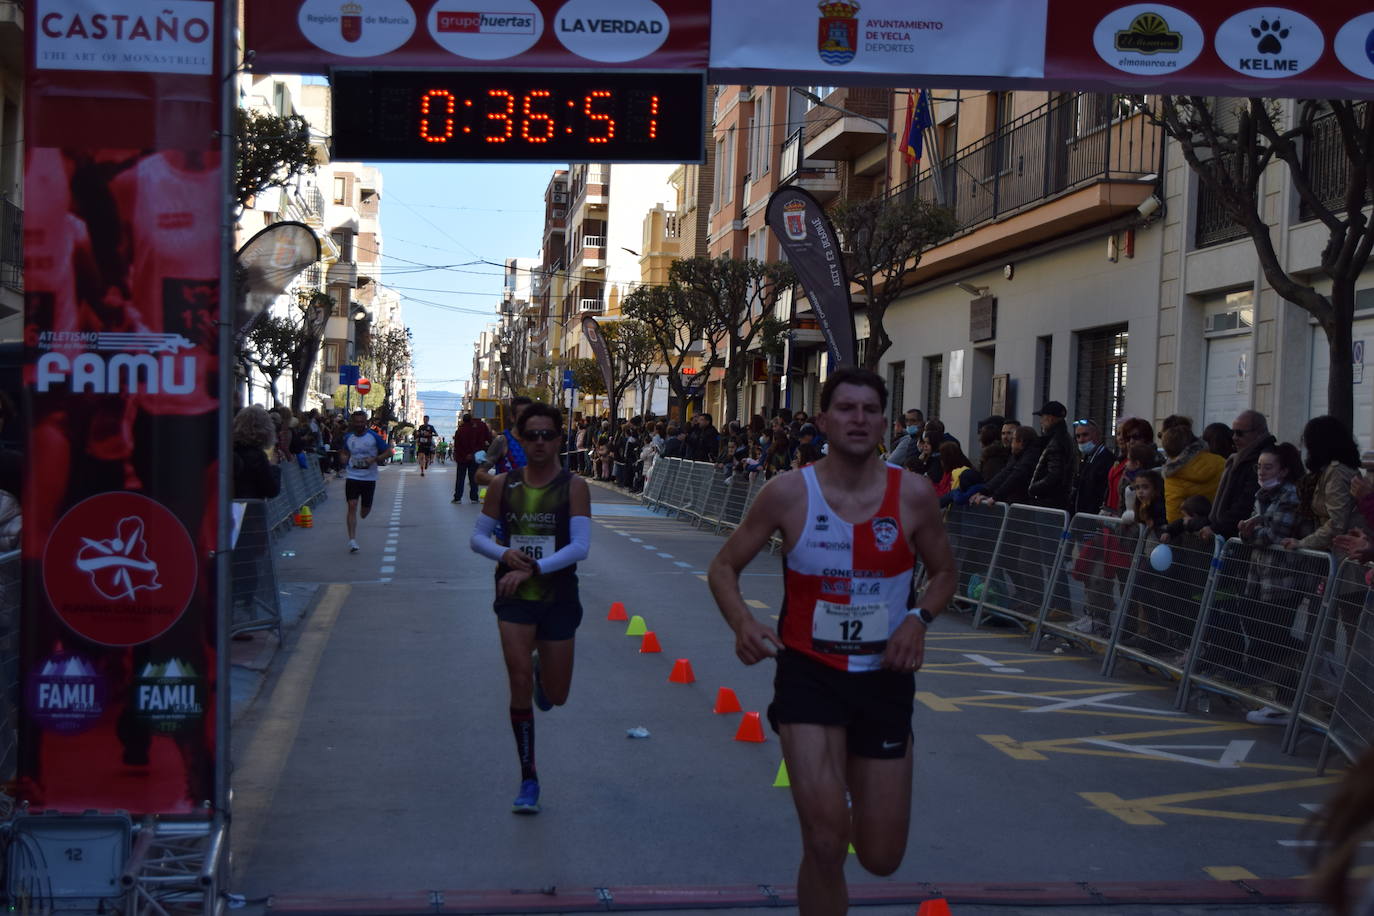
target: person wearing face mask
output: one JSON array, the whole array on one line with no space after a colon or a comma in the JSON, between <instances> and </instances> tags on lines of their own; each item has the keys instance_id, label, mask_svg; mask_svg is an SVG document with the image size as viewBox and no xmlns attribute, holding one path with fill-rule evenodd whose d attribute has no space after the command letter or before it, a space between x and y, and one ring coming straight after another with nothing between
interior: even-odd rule
<instances>
[{"instance_id":1,"label":"person wearing face mask","mask_svg":"<svg viewBox=\"0 0 1374 916\"><path fill-rule=\"evenodd\" d=\"M1107 488L1108 479L1116 456L1103 440L1101 429L1093 419L1079 419L1074 422L1073 430L1080 458L1071 493L1069 509L1072 513L1095 513L1103 503Z\"/></svg>"},{"instance_id":2,"label":"person wearing face mask","mask_svg":"<svg viewBox=\"0 0 1374 916\"><path fill-rule=\"evenodd\" d=\"M1245 673L1278 683L1277 705L1290 705L1296 684L1301 647L1289 634L1294 622L1300 585L1292 556L1283 550L1275 549L1298 533L1301 515L1301 501L1296 484L1303 472L1301 457L1294 445L1284 443L1265 448L1256 461L1258 486L1252 516L1238 523L1241 540L1257 549L1252 554L1244 592L1251 602L1239 620L1249 649L1244 665ZM1257 724L1282 725L1288 722L1288 714L1269 706L1247 713L1247 721Z\"/></svg>"},{"instance_id":3,"label":"person wearing face mask","mask_svg":"<svg viewBox=\"0 0 1374 916\"><path fill-rule=\"evenodd\" d=\"M907 409L905 413L905 425L903 437L896 442L891 452L886 459L888 463L903 466L915 455L924 427L924 419L922 411L915 409Z\"/></svg>"}]
</instances>

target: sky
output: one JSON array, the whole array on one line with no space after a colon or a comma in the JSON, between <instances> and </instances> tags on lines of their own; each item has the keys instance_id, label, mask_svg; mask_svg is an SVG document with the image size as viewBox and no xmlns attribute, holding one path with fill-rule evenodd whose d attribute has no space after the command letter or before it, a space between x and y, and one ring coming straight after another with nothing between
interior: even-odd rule
<instances>
[{"instance_id":1,"label":"sky","mask_svg":"<svg viewBox=\"0 0 1374 916\"><path fill-rule=\"evenodd\" d=\"M418 390L461 392L471 372L473 345L484 324L495 320L503 289L502 262L509 257L535 257L539 253L543 224L543 193L554 170L567 164L423 164L372 163L382 170L381 226L383 241L383 282L402 295L404 320L413 332L413 359ZM458 403L426 403L426 408L435 415L458 409Z\"/></svg>"}]
</instances>

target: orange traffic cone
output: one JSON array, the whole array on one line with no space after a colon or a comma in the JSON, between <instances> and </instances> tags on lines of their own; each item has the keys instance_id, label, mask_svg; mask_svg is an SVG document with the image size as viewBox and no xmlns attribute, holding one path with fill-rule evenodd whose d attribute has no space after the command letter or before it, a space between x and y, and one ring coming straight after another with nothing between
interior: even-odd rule
<instances>
[{"instance_id":1,"label":"orange traffic cone","mask_svg":"<svg viewBox=\"0 0 1374 916\"><path fill-rule=\"evenodd\" d=\"M627 621L628 619L625 606L621 601L611 603L607 621Z\"/></svg>"},{"instance_id":2,"label":"orange traffic cone","mask_svg":"<svg viewBox=\"0 0 1374 916\"><path fill-rule=\"evenodd\" d=\"M755 743L762 743L766 741L761 725L760 714L756 712L749 712L744 715L736 734L734 740Z\"/></svg>"},{"instance_id":3,"label":"orange traffic cone","mask_svg":"<svg viewBox=\"0 0 1374 916\"><path fill-rule=\"evenodd\" d=\"M299 514L301 519L301 526L305 528L313 528L313 513L309 505L303 505L300 510Z\"/></svg>"},{"instance_id":4,"label":"orange traffic cone","mask_svg":"<svg viewBox=\"0 0 1374 916\"><path fill-rule=\"evenodd\" d=\"M643 635L639 652L642 653L658 653L662 651L658 640L653 631L648 631Z\"/></svg>"},{"instance_id":5,"label":"orange traffic cone","mask_svg":"<svg viewBox=\"0 0 1374 916\"><path fill-rule=\"evenodd\" d=\"M687 684L693 683L696 680L689 659L677 659L668 680L672 683Z\"/></svg>"},{"instance_id":6,"label":"orange traffic cone","mask_svg":"<svg viewBox=\"0 0 1374 916\"><path fill-rule=\"evenodd\" d=\"M733 713L743 711L734 691L727 687L719 687L712 713L720 714Z\"/></svg>"},{"instance_id":7,"label":"orange traffic cone","mask_svg":"<svg viewBox=\"0 0 1374 916\"><path fill-rule=\"evenodd\" d=\"M917 912L917 916L952 916L950 908L945 898L935 898L923 901L920 905Z\"/></svg>"}]
</instances>

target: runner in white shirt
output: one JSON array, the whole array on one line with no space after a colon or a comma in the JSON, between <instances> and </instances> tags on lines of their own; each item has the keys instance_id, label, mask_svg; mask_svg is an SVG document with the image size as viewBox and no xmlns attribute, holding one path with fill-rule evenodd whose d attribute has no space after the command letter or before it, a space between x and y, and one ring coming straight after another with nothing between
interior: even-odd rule
<instances>
[{"instance_id":1,"label":"runner in white shirt","mask_svg":"<svg viewBox=\"0 0 1374 916\"><path fill-rule=\"evenodd\" d=\"M378 462L392 454L393 450L381 436L367 427L367 412L358 409L351 415L350 428L343 438L341 452L347 471L345 494L347 505L346 522L350 553L360 550L356 537L358 504L361 500L361 518L369 516L375 495L376 484L379 475Z\"/></svg>"}]
</instances>

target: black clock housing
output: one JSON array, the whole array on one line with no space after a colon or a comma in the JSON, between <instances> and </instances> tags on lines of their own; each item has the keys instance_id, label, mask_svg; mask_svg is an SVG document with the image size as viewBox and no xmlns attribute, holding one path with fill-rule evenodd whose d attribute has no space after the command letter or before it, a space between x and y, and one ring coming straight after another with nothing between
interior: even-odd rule
<instances>
[{"instance_id":1,"label":"black clock housing","mask_svg":"<svg viewBox=\"0 0 1374 916\"><path fill-rule=\"evenodd\" d=\"M632 72L336 70L332 75L333 156L337 159L420 162L531 162L696 163L704 160L704 73Z\"/></svg>"}]
</instances>

